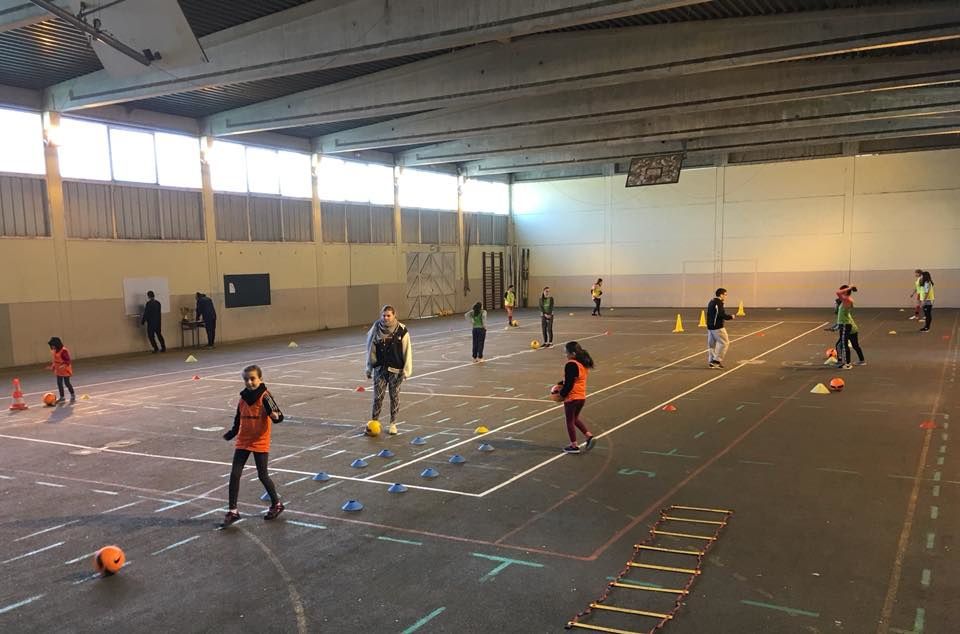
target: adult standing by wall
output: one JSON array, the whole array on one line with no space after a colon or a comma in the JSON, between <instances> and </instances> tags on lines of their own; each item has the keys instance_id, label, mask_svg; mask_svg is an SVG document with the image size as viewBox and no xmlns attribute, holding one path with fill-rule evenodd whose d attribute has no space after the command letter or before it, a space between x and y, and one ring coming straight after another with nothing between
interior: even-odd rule
<instances>
[{"instance_id":1,"label":"adult standing by wall","mask_svg":"<svg viewBox=\"0 0 960 634\"><path fill-rule=\"evenodd\" d=\"M555 303L550 291L550 287L544 287L539 302L539 306L541 314L541 319L543 342L543 347L551 347L553 343L553 329L554 307Z\"/></svg>"},{"instance_id":2,"label":"adult standing by wall","mask_svg":"<svg viewBox=\"0 0 960 634\"><path fill-rule=\"evenodd\" d=\"M927 271L923 271L921 277L921 289L920 300L921 298L925 323L924 327L920 329L920 332L926 332L930 330L930 326L932 322L932 311L935 298L935 289L931 274Z\"/></svg>"},{"instance_id":3,"label":"adult standing by wall","mask_svg":"<svg viewBox=\"0 0 960 634\"><path fill-rule=\"evenodd\" d=\"M389 390L391 423L388 429L389 434L396 434L400 403L400 391L403 380L410 377L413 371L413 357L411 340L406 326L397 320L394 306L386 305L381 309L381 317L372 326L367 335L367 348L365 368L367 379L374 379L374 395L371 418L379 421L385 394Z\"/></svg>"},{"instance_id":4,"label":"adult standing by wall","mask_svg":"<svg viewBox=\"0 0 960 634\"><path fill-rule=\"evenodd\" d=\"M601 316L601 312L600 308L601 304L601 298L603 293L602 286L603 282L602 278L598 278L595 284L591 288L591 296L594 303L594 308L592 314L594 316Z\"/></svg>"},{"instance_id":5,"label":"adult standing by wall","mask_svg":"<svg viewBox=\"0 0 960 634\"><path fill-rule=\"evenodd\" d=\"M726 314L724 304L728 291L724 288L718 288L715 293L715 297L707 305L708 367L715 369L724 369L722 361L729 346L729 337L725 327L725 321L735 319L735 316Z\"/></svg>"},{"instance_id":6,"label":"adult standing by wall","mask_svg":"<svg viewBox=\"0 0 960 634\"><path fill-rule=\"evenodd\" d=\"M217 314L212 299L200 292L196 292L196 298L197 302L196 307L196 316L198 320L203 322L206 332L208 342L206 348L214 348L217 319Z\"/></svg>"},{"instance_id":7,"label":"adult standing by wall","mask_svg":"<svg viewBox=\"0 0 960 634\"><path fill-rule=\"evenodd\" d=\"M166 352L165 342L161 330L161 318L162 306L160 302L156 300L154 291L151 290L147 292L148 300L145 305L141 321L141 325L146 324L148 338L153 349L153 353ZM156 341L159 340L159 349Z\"/></svg>"}]
</instances>

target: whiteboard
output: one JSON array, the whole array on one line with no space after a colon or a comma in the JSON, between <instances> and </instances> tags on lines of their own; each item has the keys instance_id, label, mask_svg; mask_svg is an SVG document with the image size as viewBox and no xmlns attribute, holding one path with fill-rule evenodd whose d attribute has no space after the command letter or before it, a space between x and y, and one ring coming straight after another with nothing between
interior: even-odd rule
<instances>
[{"instance_id":1,"label":"whiteboard","mask_svg":"<svg viewBox=\"0 0 960 634\"><path fill-rule=\"evenodd\" d=\"M164 277L145 277L141 278L123 278L123 285L125 315L141 315L147 300L146 291L153 290L157 299L161 304L162 313L169 313L171 308L168 279Z\"/></svg>"}]
</instances>

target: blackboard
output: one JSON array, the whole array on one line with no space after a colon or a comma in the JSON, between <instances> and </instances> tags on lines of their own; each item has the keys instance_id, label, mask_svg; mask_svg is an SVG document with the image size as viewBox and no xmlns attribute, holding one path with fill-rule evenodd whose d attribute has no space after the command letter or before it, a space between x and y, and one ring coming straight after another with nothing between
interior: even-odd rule
<instances>
[{"instance_id":1,"label":"blackboard","mask_svg":"<svg viewBox=\"0 0 960 634\"><path fill-rule=\"evenodd\" d=\"M230 308L271 305L270 280L269 274L242 274L240 275L224 275L224 289L225 307Z\"/></svg>"}]
</instances>

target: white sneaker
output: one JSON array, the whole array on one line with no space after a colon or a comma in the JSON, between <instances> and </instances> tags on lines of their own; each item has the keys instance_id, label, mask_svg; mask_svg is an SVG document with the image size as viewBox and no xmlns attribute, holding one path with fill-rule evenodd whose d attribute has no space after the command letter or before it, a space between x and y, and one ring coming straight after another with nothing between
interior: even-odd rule
<instances>
[{"instance_id":1,"label":"white sneaker","mask_svg":"<svg viewBox=\"0 0 960 634\"><path fill-rule=\"evenodd\" d=\"M918 316L917 315L913 315L908 318L910 320L917 320L918 318Z\"/></svg>"},{"instance_id":2,"label":"white sneaker","mask_svg":"<svg viewBox=\"0 0 960 634\"><path fill-rule=\"evenodd\" d=\"M388 434L390 435L394 435L398 434L397 424L391 424L388 428Z\"/></svg>"},{"instance_id":3,"label":"white sneaker","mask_svg":"<svg viewBox=\"0 0 960 634\"><path fill-rule=\"evenodd\" d=\"M849 370L853 368L853 366L852 365L848 363L840 366L840 369L847 370Z\"/></svg>"}]
</instances>

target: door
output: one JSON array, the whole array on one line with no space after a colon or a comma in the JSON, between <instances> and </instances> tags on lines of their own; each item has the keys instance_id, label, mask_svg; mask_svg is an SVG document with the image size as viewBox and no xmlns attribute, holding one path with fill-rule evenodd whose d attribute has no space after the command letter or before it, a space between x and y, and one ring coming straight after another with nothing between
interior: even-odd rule
<instances>
[{"instance_id":1,"label":"door","mask_svg":"<svg viewBox=\"0 0 960 634\"><path fill-rule=\"evenodd\" d=\"M445 313L452 313L454 309L456 278L456 262L455 253L407 252L407 284L406 295L408 310L407 318L419 318L439 315Z\"/></svg>"}]
</instances>

